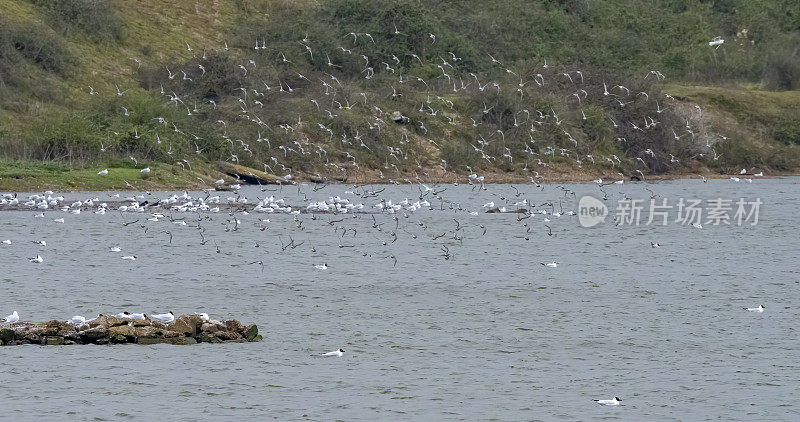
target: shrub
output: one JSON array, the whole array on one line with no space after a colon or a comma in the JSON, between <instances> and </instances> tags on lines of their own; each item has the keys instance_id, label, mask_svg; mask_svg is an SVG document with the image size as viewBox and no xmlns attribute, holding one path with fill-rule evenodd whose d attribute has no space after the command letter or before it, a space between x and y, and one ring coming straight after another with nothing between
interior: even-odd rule
<instances>
[{"instance_id":1,"label":"shrub","mask_svg":"<svg viewBox=\"0 0 800 422\"><path fill-rule=\"evenodd\" d=\"M50 16L54 19L55 23L64 33L75 32L83 33L98 41L115 41L121 39L123 35L123 29L122 22L117 15L110 0L30 0L36 5L46 10Z\"/></svg>"}]
</instances>

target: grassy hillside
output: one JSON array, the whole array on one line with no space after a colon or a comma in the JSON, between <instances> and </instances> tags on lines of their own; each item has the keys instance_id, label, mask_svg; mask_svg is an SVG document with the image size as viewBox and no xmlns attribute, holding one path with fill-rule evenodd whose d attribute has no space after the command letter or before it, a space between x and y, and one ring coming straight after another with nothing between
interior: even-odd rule
<instances>
[{"instance_id":1,"label":"grassy hillside","mask_svg":"<svg viewBox=\"0 0 800 422\"><path fill-rule=\"evenodd\" d=\"M0 0L0 189L24 188L35 184L110 187L125 182L143 186L184 185L216 179L216 162L234 162L279 175L401 179L441 177L445 172L527 176L644 175L695 172L727 172L744 167L792 173L800 166L800 92L800 4L787 0L722 1L660 0L561 1L449 2L424 0L236 1L180 2L88 0ZM718 35L726 42L716 50L707 43ZM96 171L109 167L114 178L97 178ZM146 166L155 170L148 175L137 171Z\"/></svg>"}]
</instances>

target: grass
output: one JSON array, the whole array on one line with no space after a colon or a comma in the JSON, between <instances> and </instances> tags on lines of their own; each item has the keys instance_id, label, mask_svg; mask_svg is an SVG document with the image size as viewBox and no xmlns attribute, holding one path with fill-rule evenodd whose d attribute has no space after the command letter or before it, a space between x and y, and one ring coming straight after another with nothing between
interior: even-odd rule
<instances>
[{"instance_id":1,"label":"grass","mask_svg":"<svg viewBox=\"0 0 800 422\"><path fill-rule=\"evenodd\" d=\"M13 161L0 159L0 191L40 191L46 189L72 189L103 190L128 189L128 183L138 189L175 188L185 188L196 187L199 181L195 178L203 175L207 181L211 179L205 174L214 172L210 167L197 172L184 170L180 167L163 164L155 164L150 166L151 170L150 174L141 173L139 168L124 167L103 167L98 166L84 167L72 167L55 164L50 164L33 161ZM109 168L107 176L96 174L105 168Z\"/></svg>"},{"instance_id":2,"label":"grass","mask_svg":"<svg viewBox=\"0 0 800 422\"><path fill-rule=\"evenodd\" d=\"M48 49L0 55L0 76L9 71L10 83L0 79L0 187L45 185L106 187L121 184L114 172L132 183L185 186L196 180L174 163L187 159L195 169L217 172L216 162L238 156L239 163L273 173L341 174L357 170L333 170L328 163L348 164L350 153L368 170L413 177L413 173L447 163L448 170L520 173L526 163L529 134L514 124L524 110L552 110L560 115L564 125L541 127L531 152L568 172L604 170L605 161L579 169L561 154L546 152L567 150L571 160L590 154L621 157L622 171L633 172L646 149L656 150L658 159L648 160L648 173L677 173L703 168L721 173L742 165L794 172L800 165L796 144L800 143L800 92L762 90L760 86L795 86L800 74L798 55L800 4L789 0L728 0L715 2L618 0L604 2L516 0L490 5L482 1L444 2L429 0L332 0L318 1L258 0L219 0L200 2L69 0L55 4L41 0L0 0L0 22L11 28L38 28L28 42ZM640 121L653 112L641 101L620 109L594 90L580 109L569 99L572 89L559 74L581 68L595 87L607 79L657 96L660 89L679 99L675 108L659 115L662 127L643 135L631 129L611 131L608 121ZM454 63L453 76L469 82L474 71L483 83L498 81L509 88L518 82L503 70L508 67L529 79L523 99L510 90L493 95L473 89L454 93L436 66L443 57ZM265 95L262 108L250 103L251 111L270 128L258 128L241 118L238 86L264 91L263 80L275 85L279 80L296 88L295 96ZM336 100L349 99L352 109L328 107L338 118L328 118L309 101L327 97L318 82L330 73L340 78ZM673 142L667 125L678 126L684 117L700 127L701 140ZM409 125L385 125L380 132L368 129L379 115L374 106L388 114L397 109L413 121ZM516 160L486 161L472 147L480 136L490 140L485 151L498 158L510 150ZM126 164L130 155L159 170L145 180ZM706 140L717 143L722 160L700 160ZM671 83L663 87L641 78L654 68L664 72ZM372 58L377 73L371 81L364 80L362 53ZM179 70L199 81L198 65L205 65L208 74L191 88L181 81ZM384 59L410 82L401 84L378 63ZM553 83L537 90L530 79L540 71ZM77 20L68 18L94 2L103 7ZM179 95L186 105L169 105L160 87ZM706 43L717 34L727 39L723 49L711 50ZM312 60L298 41L305 38L316 53ZM358 132L367 147L345 144ZM252 50L256 38L268 45L268 52ZM429 104L439 112L436 117L419 108L436 96ZM705 111L702 119L690 113L695 102ZM284 153L279 147L310 151L307 155ZM95 177L97 169L115 169L105 178ZM342 67L331 70L322 51ZM429 91L413 80L420 76L431 84ZM487 52L502 60L503 68L490 62ZM369 108L359 104L361 91L369 98ZM269 136L271 147L252 141ZM361 34L357 44L346 34L352 31ZM250 77L244 78L238 65L247 65ZM680 157L680 165L669 162L669 153ZM292 64L281 64L278 53L285 54ZM564 137L566 131L580 143L579 147ZM350 56L339 50L342 46L358 52ZM494 108L490 113L479 113L486 103ZM390 98L390 85L403 95ZM169 125L156 124L156 117L167 118ZM371 33L377 42L367 42L364 33ZM276 128L291 124L291 134ZM167 67L179 77L167 79ZM122 116L122 106L131 110L131 116ZM551 66L546 73L541 66L545 59ZM89 85L100 95L88 96ZM335 131L333 137L317 123ZM240 139L252 146L243 151ZM403 35L391 33L396 25ZM506 133L498 140L497 128Z\"/></svg>"}]
</instances>

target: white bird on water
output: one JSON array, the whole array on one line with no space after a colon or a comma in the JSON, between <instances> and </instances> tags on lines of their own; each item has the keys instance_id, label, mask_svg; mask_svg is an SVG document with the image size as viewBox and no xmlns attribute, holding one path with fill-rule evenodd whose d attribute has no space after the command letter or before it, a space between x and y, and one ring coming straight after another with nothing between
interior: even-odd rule
<instances>
[{"instance_id":1,"label":"white bird on water","mask_svg":"<svg viewBox=\"0 0 800 422\"><path fill-rule=\"evenodd\" d=\"M136 256L135 255L131 255L129 256L123 256L122 259L125 260L129 260L133 261L136 260Z\"/></svg>"},{"instance_id":2,"label":"white bird on water","mask_svg":"<svg viewBox=\"0 0 800 422\"><path fill-rule=\"evenodd\" d=\"M758 307L746 308L742 308L750 312L754 312L761 313L763 312L765 308L763 305L759 305Z\"/></svg>"},{"instance_id":3,"label":"white bird on water","mask_svg":"<svg viewBox=\"0 0 800 422\"><path fill-rule=\"evenodd\" d=\"M43 261L42 257L39 255L38 255L34 258L28 258L29 260L29 262L36 263L42 263Z\"/></svg>"},{"instance_id":4,"label":"white bird on water","mask_svg":"<svg viewBox=\"0 0 800 422\"><path fill-rule=\"evenodd\" d=\"M615 396L613 399L595 400L594 401L601 405L612 406L616 406L620 405L621 399Z\"/></svg>"},{"instance_id":5,"label":"white bird on water","mask_svg":"<svg viewBox=\"0 0 800 422\"><path fill-rule=\"evenodd\" d=\"M11 245L12 243L13 242L9 239L5 240L4 240L1 242L0 243L7 245Z\"/></svg>"},{"instance_id":6,"label":"white bird on water","mask_svg":"<svg viewBox=\"0 0 800 422\"><path fill-rule=\"evenodd\" d=\"M2 319L2 322L11 324L15 323L19 321L19 316L17 312L18 311L12 311L14 312L10 315Z\"/></svg>"},{"instance_id":7,"label":"white bird on water","mask_svg":"<svg viewBox=\"0 0 800 422\"><path fill-rule=\"evenodd\" d=\"M322 356L327 357L340 357L344 355L345 350L340 348L336 350L331 352L324 353Z\"/></svg>"},{"instance_id":8,"label":"white bird on water","mask_svg":"<svg viewBox=\"0 0 800 422\"><path fill-rule=\"evenodd\" d=\"M109 248L110 252L120 252L121 250L122 249L116 246Z\"/></svg>"},{"instance_id":9,"label":"white bird on water","mask_svg":"<svg viewBox=\"0 0 800 422\"><path fill-rule=\"evenodd\" d=\"M327 270L328 268L327 264L326 263L324 264L318 264L314 265L314 269L315 268L319 270Z\"/></svg>"},{"instance_id":10,"label":"white bird on water","mask_svg":"<svg viewBox=\"0 0 800 422\"><path fill-rule=\"evenodd\" d=\"M558 264L554 261L550 263L542 263L540 264L551 268L557 268Z\"/></svg>"},{"instance_id":11,"label":"white bird on water","mask_svg":"<svg viewBox=\"0 0 800 422\"><path fill-rule=\"evenodd\" d=\"M151 320L156 320L163 323L170 323L174 321L175 317L172 311L169 312L164 314L159 314L151 315Z\"/></svg>"}]
</instances>

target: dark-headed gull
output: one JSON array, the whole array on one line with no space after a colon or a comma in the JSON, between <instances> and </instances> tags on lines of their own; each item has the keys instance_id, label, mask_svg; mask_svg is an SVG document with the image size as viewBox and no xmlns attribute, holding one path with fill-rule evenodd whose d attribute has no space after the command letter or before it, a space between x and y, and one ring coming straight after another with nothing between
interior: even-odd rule
<instances>
[{"instance_id":1,"label":"dark-headed gull","mask_svg":"<svg viewBox=\"0 0 800 422\"><path fill-rule=\"evenodd\" d=\"M172 311L169 312L165 314L159 314L151 315L151 320L156 320L163 323L170 323L174 321L175 317Z\"/></svg>"},{"instance_id":2,"label":"dark-headed gull","mask_svg":"<svg viewBox=\"0 0 800 422\"><path fill-rule=\"evenodd\" d=\"M763 312L765 308L763 305L760 305L757 307L746 308L748 307L742 308L750 312L756 312L761 313Z\"/></svg>"},{"instance_id":3,"label":"dark-headed gull","mask_svg":"<svg viewBox=\"0 0 800 422\"><path fill-rule=\"evenodd\" d=\"M618 406L622 400L615 396L613 399L595 400L594 401L601 405L612 406Z\"/></svg>"},{"instance_id":4,"label":"dark-headed gull","mask_svg":"<svg viewBox=\"0 0 800 422\"><path fill-rule=\"evenodd\" d=\"M18 311L12 311L14 312L10 315L2 319L2 322L13 324L19 321L19 316L17 312Z\"/></svg>"}]
</instances>

